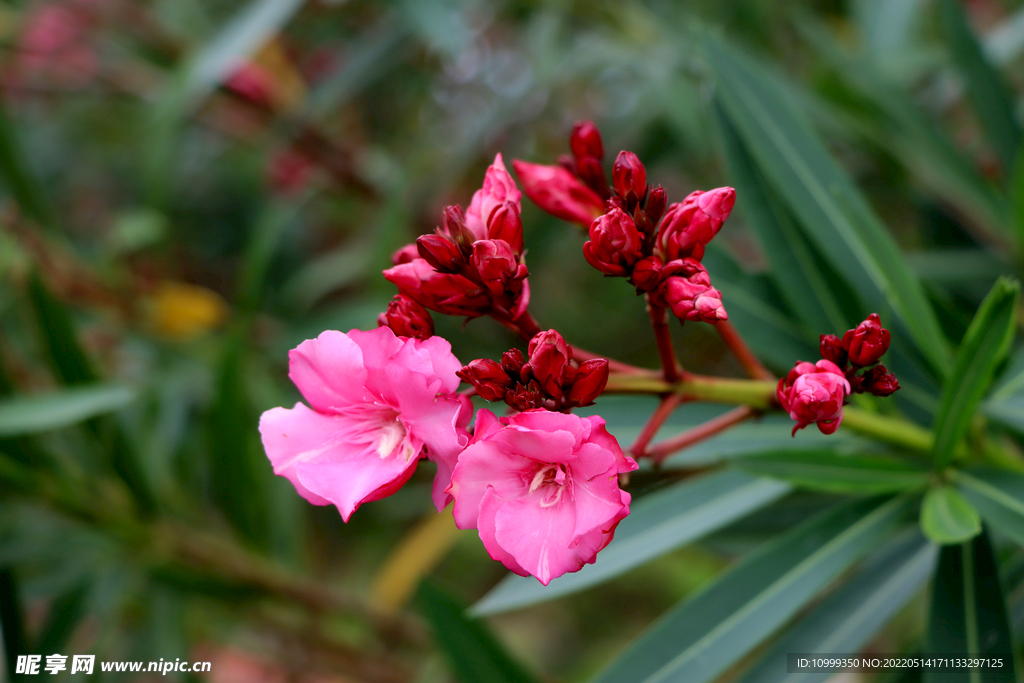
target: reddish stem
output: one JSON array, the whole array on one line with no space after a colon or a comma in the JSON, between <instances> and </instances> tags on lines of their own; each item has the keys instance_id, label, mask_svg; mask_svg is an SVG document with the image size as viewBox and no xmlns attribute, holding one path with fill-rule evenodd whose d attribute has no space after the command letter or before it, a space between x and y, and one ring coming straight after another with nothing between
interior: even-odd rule
<instances>
[{"instance_id":1,"label":"reddish stem","mask_svg":"<svg viewBox=\"0 0 1024 683\"><path fill-rule=\"evenodd\" d=\"M662 425L675 409L686 400L681 394L674 393L663 397L658 407L651 416L629 450L637 458L644 456L648 445Z\"/></svg>"},{"instance_id":2,"label":"reddish stem","mask_svg":"<svg viewBox=\"0 0 1024 683\"><path fill-rule=\"evenodd\" d=\"M749 376L754 379L767 380L772 380L776 378L761 363L745 342L731 323L727 321L719 321L715 326L724 342L743 367Z\"/></svg>"},{"instance_id":3,"label":"reddish stem","mask_svg":"<svg viewBox=\"0 0 1024 683\"><path fill-rule=\"evenodd\" d=\"M675 356L670 329L669 329L666 309L653 303L648 294L647 299L647 306L661 362L663 376L667 382L677 382L682 378Z\"/></svg>"},{"instance_id":4,"label":"reddish stem","mask_svg":"<svg viewBox=\"0 0 1024 683\"><path fill-rule=\"evenodd\" d=\"M758 414L756 410L748 406L740 406L720 416L655 445L649 450L649 454L655 463L660 463L669 455L714 436Z\"/></svg>"}]
</instances>

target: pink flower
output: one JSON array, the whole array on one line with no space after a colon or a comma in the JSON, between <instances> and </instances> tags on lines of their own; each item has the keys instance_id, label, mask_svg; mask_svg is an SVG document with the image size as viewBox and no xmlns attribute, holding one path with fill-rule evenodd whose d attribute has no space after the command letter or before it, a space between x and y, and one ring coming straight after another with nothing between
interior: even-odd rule
<instances>
[{"instance_id":1,"label":"pink flower","mask_svg":"<svg viewBox=\"0 0 1024 683\"><path fill-rule=\"evenodd\" d=\"M828 360L821 360L814 364L807 362L798 362L785 378L780 380L777 389L777 397L782 406L797 423L793 430L793 435L799 430L814 422L823 434L832 434L839 428L843 415L843 407L846 396L851 393L851 386L841 369L834 363Z\"/></svg>"},{"instance_id":2,"label":"pink flower","mask_svg":"<svg viewBox=\"0 0 1024 683\"><path fill-rule=\"evenodd\" d=\"M428 309L450 315L476 317L486 313L492 308L492 301L487 289L471 281L463 275L439 272L422 258L416 258L410 261L398 264L382 272L384 277L398 287L400 292Z\"/></svg>"},{"instance_id":3,"label":"pink flower","mask_svg":"<svg viewBox=\"0 0 1024 683\"><path fill-rule=\"evenodd\" d=\"M659 291L660 297L680 321L701 321L713 324L720 320L727 320L728 316L723 306L721 293L711 285L710 277L705 268L692 257L669 262L663 266L662 273L664 277Z\"/></svg>"},{"instance_id":4,"label":"pink flower","mask_svg":"<svg viewBox=\"0 0 1024 683\"><path fill-rule=\"evenodd\" d=\"M661 225L658 242L663 258L667 261L683 258L691 257L699 261L703 258L706 246L718 232L730 214L735 202L735 190L730 187L722 187L707 192L696 191L687 196L683 202L671 205L665 213Z\"/></svg>"},{"instance_id":5,"label":"pink flower","mask_svg":"<svg viewBox=\"0 0 1024 683\"><path fill-rule=\"evenodd\" d=\"M638 469L636 463L622 452L615 438L606 431L603 419L534 409L499 421L488 409L477 412L475 433L468 448L460 455L449 490L455 499L454 515L459 529L476 528L490 556L521 576L533 575L545 586L555 577L575 571L596 560L596 554L611 541L617 523L629 514L630 495L618 487L618 474Z\"/></svg>"},{"instance_id":6,"label":"pink flower","mask_svg":"<svg viewBox=\"0 0 1024 683\"><path fill-rule=\"evenodd\" d=\"M428 457L439 465L432 498L440 511L450 499L446 492L459 453L466 446L470 408L453 393L460 383L455 374L462 365L451 352L450 344L439 336L421 340L398 337L386 326L369 331L326 331L314 340L307 340L289 353L290 377L312 407L298 402L293 409L274 408L263 413L260 424L263 445L276 473L291 480L299 494L315 505L335 504L346 522L362 503L386 497L400 488L412 475L420 458Z\"/></svg>"},{"instance_id":7,"label":"pink flower","mask_svg":"<svg viewBox=\"0 0 1024 683\"><path fill-rule=\"evenodd\" d=\"M522 194L503 163L502 155L498 153L495 158L494 162L486 171L482 187L473 196L465 214L466 225L477 240L487 239L489 234L487 229L492 212L506 202L512 202L517 210L521 210L521 200Z\"/></svg>"},{"instance_id":8,"label":"pink flower","mask_svg":"<svg viewBox=\"0 0 1024 683\"><path fill-rule=\"evenodd\" d=\"M531 200L544 211L560 219L588 227L593 220L605 212L605 204L601 198L568 170L559 166L551 166L528 163L520 160L513 160L513 166L523 185L524 191Z\"/></svg>"}]
</instances>

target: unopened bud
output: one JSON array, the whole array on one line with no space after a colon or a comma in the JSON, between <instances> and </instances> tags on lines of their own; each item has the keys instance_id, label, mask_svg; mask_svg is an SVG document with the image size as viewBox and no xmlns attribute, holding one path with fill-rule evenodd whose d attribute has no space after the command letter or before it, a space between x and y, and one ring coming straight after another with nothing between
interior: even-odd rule
<instances>
[{"instance_id":1,"label":"unopened bud","mask_svg":"<svg viewBox=\"0 0 1024 683\"><path fill-rule=\"evenodd\" d=\"M615 161L613 168L613 184L618 194L624 199L628 198L631 191L638 200L643 198L646 190L646 169L635 153L627 151L621 151Z\"/></svg>"},{"instance_id":2,"label":"unopened bud","mask_svg":"<svg viewBox=\"0 0 1024 683\"><path fill-rule=\"evenodd\" d=\"M502 368L512 377L518 377L526 361L522 352L518 349L512 349L502 354L501 363Z\"/></svg>"},{"instance_id":3,"label":"unopened bud","mask_svg":"<svg viewBox=\"0 0 1024 683\"><path fill-rule=\"evenodd\" d=\"M517 385L506 392L504 400L509 406L518 411L522 412L543 406L543 397L536 381L531 381L528 386Z\"/></svg>"},{"instance_id":4,"label":"unopened bud","mask_svg":"<svg viewBox=\"0 0 1024 683\"><path fill-rule=\"evenodd\" d=\"M835 335L829 334L827 335L821 335L819 347L820 353L823 358L832 362L841 368L845 367L847 362L847 352L843 347L842 340Z\"/></svg>"},{"instance_id":5,"label":"unopened bud","mask_svg":"<svg viewBox=\"0 0 1024 683\"><path fill-rule=\"evenodd\" d=\"M447 237L435 234L421 236L417 240L417 246L419 255L438 271L444 273L455 273L462 269L466 262L461 249Z\"/></svg>"},{"instance_id":6,"label":"unopened bud","mask_svg":"<svg viewBox=\"0 0 1024 683\"><path fill-rule=\"evenodd\" d=\"M690 320L714 323L728 318L721 299L721 293L711 285L710 277L702 265L694 259L688 258L667 263L663 269L663 282L660 295L680 321Z\"/></svg>"},{"instance_id":7,"label":"unopened bud","mask_svg":"<svg viewBox=\"0 0 1024 683\"><path fill-rule=\"evenodd\" d=\"M639 261L634 265L631 277L631 281L638 291L645 292L649 292L658 288L662 278L662 269L663 265L661 259L656 256L650 256Z\"/></svg>"},{"instance_id":8,"label":"unopened bud","mask_svg":"<svg viewBox=\"0 0 1024 683\"><path fill-rule=\"evenodd\" d=\"M589 228L590 241L584 244L583 251L586 260L594 267L607 275L620 276L628 275L630 267L642 257L643 236L637 229L632 219L624 212L617 208L613 209L593 222Z\"/></svg>"},{"instance_id":9,"label":"unopened bud","mask_svg":"<svg viewBox=\"0 0 1024 683\"><path fill-rule=\"evenodd\" d=\"M604 200L571 172L562 167L536 164L515 160L513 166L523 185L523 190L532 201L544 211L558 218L586 227L605 210Z\"/></svg>"},{"instance_id":10,"label":"unopened bud","mask_svg":"<svg viewBox=\"0 0 1024 683\"><path fill-rule=\"evenodd\" d=\"M735 202L735 190L729 186L705 192L699 191L692 192L683 202L670 205L664 216L658 239L658 244L664 258L668 260L691 257L701 261L703 257L706 246L718 232L730 214Z\"/></svg>"},{"instance_id":11,"label":"unopened bud","mask_svg":"<svg viewBox=\"0 0 1024 683\"><path fill-rule=\"evenodd\" d=\"M577 368L575 378L568 394L568 399L571 404L578 406L591 405L596 398L603 392L608 380L609 372L609 365L607 359L599 358L585 361Z\"/></svg>"},{"instance_id":12,"label":"unopened bud","mask_svg":"<svg viewBox=\"0 0 1024 683\"><path fill-rule=\"evenodd\" d=\"M649 221L651 225L656 226L664 214L666 208L667 198L667 192L660 186L651 190L646 205L645 210Z\"/></svg>"},{"instance_id":13,"label":"unopened bud","mask_svg":"<svg viewBox=\"0 0 1024 683\"><path fill-rule=\"evenodd\" d=\"M416 259L420 258L419 252L417 244L413 243L404 246L395 251L390 258L394 266L410 262Z\"/></svg>"},{"instance_id":14,"label":"unopened bud","mask_svg":"<svg viewBox=\"0 0 1024 683\"><path fill-rule=\"evenodd\" d=\"M450 205L445 208L443 212L443 226L444 230L460 248L468 251L475 238L472 232L468 229L465 216L461 207L457 205Z\"/></svg>"},{"instance_id":15,"label":"unopened bud","mask_svg":"<svg viewBox=\"0 0 1024 683\"><path fill-rule=\"evenodd\" d=\"M539 382L541 388L549 395L555 398L560 398L563 394L563 386L566 382L571 354L567 344L560 334L554 330L548 330L539 333L532 338L529 344L529 366L535 379Z\"/></svg>"},{"instance_id":16,"label":"unopened bud","mask_svg":"<svg viewBox=\"0 0 1024 683\"><path fill-rule=\"evenodd\" d=\"M497 401L504 400L508 388L511 384L511 380L498 362L490 359L478 359L465 366L456 373L459 378L473 386L476 390L478 395L489 401Z\"/></svg>"},{"instance_id":17,"label":"unopened bud","mask_svg":"<svg viewBox=\"0 0 1024 683\"><path fill-rule=\"evenodd\" d=\"M522 254L524 246L523 227L519 209L515 202L506 202L494 210L488 220L487 229L487 239L502 240L508 243L516 254Z\"/></svg>"},{"instance_id":18,"label":"unopened bud","mask_svg":"<svg viewBox=\"0 0 1024 683\"><path fill-rule=\"evenodd\" d=\"M521 291L523 286L522 282L526 277L528 273L525 265L519 263L516 255L509 244L502 240L492 240L480 240L474 243L471 264L480 276L481 280L491 293L498 297L504 294L515 294Z\"/></svg>"},{"instance_id":19,"label":"unopened bud","mask_svg":"<svg viewBox=\"0 0 1024 683\"><path fill-rule=\"evenodd\" d=\"M862 391L866 391L876 396L885 397L895 393L900 387L898 380L894 375L888 372L887 368L883 365L878 365L863 374L863 378Z\"/></svg>"},{"instance_id":20,"label":"unopened bud","mask_svg":"<svg viewBox=\"0 0 1024 683\"><path fill-rule=\"evenodd\" d=\"M578 160L589 157L599 160L604 157L604 149L599 129L592 121L583 121L575 123L570 138L570 148L574 156Z\"/></svg>"},{"instance_id":21,"label":"unopened bud","mask_svg":"<svg viewBox=\"0 0 1024 683\"><path fill-rule=\"evenodd\" d=\"M378 316L378 327L388 327L398 336L414 338L424 340L434 335L434 324L428 311L418 303L403 295L399 294L393 297L386 311Z\"/></svg>"},{"instance_id":22,"label":"unopened bud","mask_svg":"<svg viewBox=\"0 0 1024 683\"><path fill-rule=\"evenodd\" d=\"M845 333L842 340L842 345L847 351L850 362L858 366L867 366L877 362L888 349L890 342L890 332L881 326L879 316L873 312L867 319L859 324L856 328Z\"/></svg>"},{"instance_id":23,"label":"unopened bud","mask_svg":"<svg viewBox=\"0 0 1024 683\"><path fill-rule=\"evenodd\" d=\"M606 176L603 167L598 159L591 157L586 157L577 162L575 168L576 173L581 181L603 199L610 197L610 192Z\"/></svg>"}]
</instances>

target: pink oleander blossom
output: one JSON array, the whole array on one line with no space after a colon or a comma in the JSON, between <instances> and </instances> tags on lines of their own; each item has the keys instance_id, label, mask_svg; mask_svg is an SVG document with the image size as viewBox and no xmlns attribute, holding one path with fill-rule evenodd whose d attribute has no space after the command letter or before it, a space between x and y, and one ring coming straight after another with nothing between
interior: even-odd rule
<instances>
[{"instance_id":1,"label":"pink oleander blossom","mask_svg":"<svg viewBox=\"0 0 1024 683\"><path fill-rule=\"evenodd\" d=\"M521 212L521 202L522 194L512 177L508 172L503 162L502 155L498 152L492 165L488 167L484 177L482 188L475 192L465 213L466 226L473 234L476 240L488 239L488 223L493 211L507 202L511 202L515 207L517 212Z\"/></svg>"},{"instance_id":2,"label":"pink oleander blossom","mask_svg":"<svg viewBox=\"0 0 1024 683\"><path fill-rule=\"evenodd\" d=\"M440 511L451 499L446 492L459 453L468 443L469 403L454 393L460 383L455 373L462 367L447 341L437 336L422 340L398 337L387 326L368 331L326 331L314 340L307 340L289 353L289 376L311 406L297 403L293 409L274 408L264 413L259 424L263 443L275 473L291 480L299 494L315 505L335 504L346 522L361 504L391 495L410 478L420 458L427 457L437 463L433 500Z\"/></svg>"},{"instance_id":3,"label":"pink oleander blossom","mask_svg":"<svg viewBox=\"0 0 1024 683\"><path fill-rule=\"evenodd\" d=\"M814 364L807 362L798 362L792 370L778 383L777 397L783 408L797 424L793 429L792 434L815 422L822 434L833 434L841 424L845 399L851 392L851 386L843 372L835 363L823 359Z\"/></svg>"},{"instance_id":4,"label":"pink oleander blossom","mask_svg":"<svg viewBox=\"0 0 1024 683\"><path fill-rule=\"evenodd\" d=\"M499 420L488 409L477 412L475 433L469 446L460 454L449 491L455 499L454 515L459 529L476 528L490 556L521 576L533 575L545 586L555 577L577 570L595 561L597 553L611 541L617 523L629 514L630 494L619 489L618 474L638 469L636 463L622 452L616 439L607 432L603 419L541 410L530 410Z\"/></svg>"},{"instance_id":5,"label":"pink oleander blossom","mask_svg":"<svg viewBox=\"0 0 1024 683\"><path fill-rule=\"evenodd\" d=\"M513 160L513 166L523 185L525 193L536 205L546 212L560 219L577 224L585 228L606 211L605 201L568 170L559 166L535 164L519 160Z\"/></svg>"}]
</instances>

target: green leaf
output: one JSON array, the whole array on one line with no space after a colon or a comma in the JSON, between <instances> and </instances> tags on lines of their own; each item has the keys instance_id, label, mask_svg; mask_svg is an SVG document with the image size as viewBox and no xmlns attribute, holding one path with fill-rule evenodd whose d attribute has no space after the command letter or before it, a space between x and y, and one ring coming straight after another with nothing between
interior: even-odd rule
<instances>
[{"instance_id":1,"label":"green leaf","mask_svg":"<svg viewBox=\"0 0 1024 683\"><path fill-rule=\"evenodd\" d=\"M949 486L941 486L928 490L922 503L920 520L921 528L929 539L940 544L957 544L973 538L981 532L981 521L977 511L957 490Z\"/></svg>"},{"instance_id":2,"label":"green leaf","mask_svg":"<svg viewBox=\"0 0 1024 683\"><path fill-rule=\"evenodd\" d=\"M1008 655L1013 652L1011 635L996 561L987 533L981 533L971 542L943 547L941 552L932 587L931 611L929 618L927 652L932 653L959 653L973 656ZM959 671L954 673L925 671L924 683L1013 683L1016 679L1013 659L1011 655L1001 668L985 668Z\"/></svg>"},{"instance_id":3,"label":"green leaf","mask_svg":"<svg viewBox=\"0 0 1024 683\"><path fill-rule=\"evenodd\" d=\"M299 200L294 202L274 202L265 207L253 227L246 248L239 274L237 287L239 308L246 312L254 312L260 303L267 270L286 230L297 218L306 201Z\"/></svg>"},{"instance_id":4,"label":"green leaf","mask_svg":"<svg viewBox=\"0 0 1024 683\"><path fill-rule=\"evenodd\" d=\"M964 435L979 403L990 385L995 368L1008 352L1013 339L1015 323L1014 314L1020 284L1001 277L982 303L970 325L959 348L953 368L946 380L939 409L935 418L935 441L933 452L936 468L942 469L949 465L956 445Z\"/></svg>"},{"instance_id":5,"label":"green leaf","mask_svg":"<svg viewBox=\"0 0 1024 683\"><path fill-rule=\"evenodd\" d=\"M4 658L7 671L7 681L17 681L15 671L17 656L26 654L28 651L24 620L17 583L13 570L9 567L1 567L0 572L0 632L3 636Z\"/></svg>"},{"instance_id":6,"label":"green leaf","mask_svg":"<svg viewBox=\"0 0 1024 683\"><path fill-rule=\"evenodd\" d=\"M88 586L83 584L73 588L53 601L50 607L48 617L33 651L44 656L60 652L71 636L76 626L84 615L89 592Z\"/></svg>"},{"instance_id":7,"label":"green leaf","mask_svg":"<svg viewBox=\"0 0 1024 683\"><path fill-rule=\"evenodd\" d=\"M890 305L932 366L941 374L948 365L951 353L921 285L908 269L897 245L846 173L837 165L771 74L711 38L707 45L709 62L718 77L718 93L724 109L761 171L798 219L805 234L860 296L863 305L879 312Z\"/></svg>"},{"instance_id":8,"label":"green leaf","mask_svg":"<svg viewBox=\"0 0 1024 683\"><path fill-rule=\"evenodd\" d=\"M851 327L821 274L821 268L793 220L754 163L749 152L733 126L716 103L714 111L727 157L730 183L736 188L739 205L758 238L772 267L771 272L790 308L797 313L810 331L838 330L843 331Z\"/></svg>"},{"instance_id":9,"label":"green leaf","mask_svg":"<svg viewBox=\"0 0 1024 683\"><path fill-rule=\"evenodd\" d=\"M1024 547L1024 475L1003 470L980 470L960 471L955 472L955 480L960 490L981 514L986 523L992 528L1011 538Z\"/></svg>"},{"instance_id":10,"label":"green leaf","mask_svg":"<svg viewBox=\"0 0 1024 683\"><path fill-rule=\"evenodd\" d=\"M468 618L464 615L464 605L425 581L419 588L418 599L423 614L432 626L436 642L449 660L458 679L464 683L531 683L534 679L508 654L480 621Z\"/></svg>"},{"instance_id":11,"label":"green leaf","mask_svg":"<svg viewBox=\"0 0 1024 683\"><path fill-rule=\"evenodd\" d=\"M44 432L69 426L96 416L121 409L133 401L135 397L135 392L126 387L114 385L94 385L77 387L43 395L0 400L0 436L6 437Z\"/></svg>"},{"instance_id":12,"label":"green leaf","mask_svg":"<svg viewBox=\"0 0 1024 683\"><path fill-rule=\"evenodd\" d=\"M861 568L855 577L794 624L789 630L737 683L820 683L836 675L828 673L786 673L788 653L858 653L894 615L915 596L926 581L935 563L935 548L916 533L909 538L904 538Z\"/></svg>"},{"instance_id":13,"label":"green leaf","mask_svg":"<svg viewBox=\"0 0 1024 683\"><path fill-rule=\"evenodd\" d=\"M759 454L735 462L736 466L750 473L781 479L803 488L840 493L876 494L922 488L927 485L929 472L911 463L889 457L861 456L849 456L837 454L834 449L811 449L804 451L783 450Z\"/></svg>"},{"instance_id":14,"label":"green leaf","mask_svg":"<svg viewBox=\"0 0 1024 683\"><path fill-rule=\"evenodd\" d=\"M584 566L580 571L558 577L545 587L532 577L508 576L471 608L474 615L487 615L515 609L567 595L609 580L687 543L694 541L780 498L791 489L788 485L727 470L706 475L645 496L633 506L630 514L617 527L614 540L599 554L596 563Z\"/></svg>"},{"instance_id":15,"label":"green leaf","mask_svg":"<svg viewBox=\"0 0 1024 683\"><path fill-rule=\"evenodd\" d=\"M968 98L992 147L1001 159L1004 171L1008 174L1014 170L1014 156L1021 147L1022 137L1015 115L1015 97L1003 81L1000 75L988 60L971 29L963 8L956 0L939 0L943 28L950 45L953 58L962 75Z\"/></svg>"},{"instance_id":16,"label":"green leaf","mask_svg":"<svg viewBox=\"0 0 1024 683\"><path fill-rule=\"evenodd\" d=\"M11 194L24 214L45 228L54 231L57 225L55 216L41 184L30 168L20 143L17 133L4 107L0 105L0 172Z\"/></svg>"},{"instance_id":17,"label":"green leaf","mask_svg":"<svg viewBox=\"0 0 1024 683\"><path fill-rule=\"evenodd\" d=\"M877 544L908 509L907 500L898 499L881 502L858 500L831 508L756 550L722 575L701 593L672 609L644 633L619 658L593 679L595 683L651 683L669 681L701 683L714 679L764 641L832 581Z\"/></svg>"}]
</instances>

